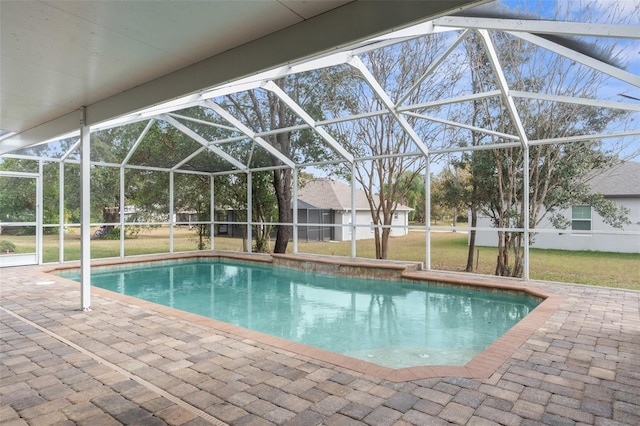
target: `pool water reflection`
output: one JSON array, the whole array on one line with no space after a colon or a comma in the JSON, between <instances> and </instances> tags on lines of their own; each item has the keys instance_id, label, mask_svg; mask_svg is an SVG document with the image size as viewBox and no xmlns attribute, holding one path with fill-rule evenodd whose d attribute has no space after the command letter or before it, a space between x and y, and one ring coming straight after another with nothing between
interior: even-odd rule
<instances>
[{"instance_id":1,"label":"pool water reflection","mask_svg":"<svg viewBox=\"0 0 640 426\"><path fill-rule=\"evenodd\" d=\"M332 276L258 264L222 259L181 261L92 269L92 285L131 296L356 358L393 368L427 365L464 365L529 313L540 302L533 297L439 285L433 285ZM79 272L68 272L60 275L79 281Z\"/></svg>"}]
</instances>

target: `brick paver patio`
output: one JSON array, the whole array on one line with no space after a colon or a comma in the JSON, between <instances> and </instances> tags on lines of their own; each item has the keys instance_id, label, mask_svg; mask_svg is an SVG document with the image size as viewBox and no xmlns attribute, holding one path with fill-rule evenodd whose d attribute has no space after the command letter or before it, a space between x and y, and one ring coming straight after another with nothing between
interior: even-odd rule
<instances>
[{"instance_id":1,"label":"brick paver patio","mask_svg":"<svg viewBox=\"0 0 640 426\"><path fill-rule=\"evenodd\" d=\"M487 425L640 425L640 292L572 285L531 282L526 286L564 296L557 309L487 378L440 377L405 381L391 381L248 338L179 312L93 290L91 312L80 311L80 288L43 273L39 267L17 267L0 269L1 300L0 425L46 425L59 424L102 425L121 424L162 425L230 424L235 425L429 425L452 424Z\"/></svg>"}]
</instances>

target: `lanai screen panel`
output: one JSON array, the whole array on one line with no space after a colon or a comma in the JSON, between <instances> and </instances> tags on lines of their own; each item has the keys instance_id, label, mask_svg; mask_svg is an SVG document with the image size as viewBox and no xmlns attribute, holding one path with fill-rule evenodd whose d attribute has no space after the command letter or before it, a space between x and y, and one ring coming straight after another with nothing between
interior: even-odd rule
<instances>
[{"instance_id":1,"label":"lanai screen panel","mask_svg":"<svg viewBox=\"0 0 640 426\"><path fill-rule=\"evenodd\" d=\"M119 123L102 123L93 130L91 159L98 168L127 168L126 181L136 181L127 174L169 176L170 171L234 176L238 184L247 182L247 172L307 166L346 177L354 171L363 186L372 181L370 192L375 193L389 184L383 179L395 179L389 168L373 173L375 159L403 158L403 168L392 172L421 174L441 156L455 153L458 162L465 156L485 157L489 163L497 161L523 179L517 182L513 193L522 198L532 183L533 171L543 158L588 146L602 150L624 148L623 155L637 153L640 120L638 62L634 56L624 57L625 52L638 52L640 36L638 29L639 19L632 13L606 17L609 23L601 25L592 18L565 16L569 23L510 17L496 10L473 17L443 17L402 31L271 70L256 74L118 119ZM76 141L71 137L58 145L36 146L20 153L59 160L66 156L77 161ZM522 222L503 225L525 233ZM109 190L97 191L112 196L117 192ZM560 167L568 164L561 162L547 166Z\"/></svg>"}]
</instances>

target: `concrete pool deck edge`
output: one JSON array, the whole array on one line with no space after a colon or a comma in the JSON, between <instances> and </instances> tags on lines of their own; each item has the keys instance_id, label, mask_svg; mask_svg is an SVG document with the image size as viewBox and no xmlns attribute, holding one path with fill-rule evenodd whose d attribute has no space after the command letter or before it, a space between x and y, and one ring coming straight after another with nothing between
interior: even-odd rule
<instances>
[{"instance_id":1,"label":"concrete pool deck edge","mask_svg":"<svg viewBox=\"0 0 640 426\"><path fill-rule=\"evenodd\" d=\"M410 271L405 272L402 262L388 262L366 259L345 259L340 263L348 265L347 273L354 273L360 268L366 269L368 277L376 269L389 269L394 274L400 274L401 280L435 282L445 285L466 286L527 294L543 300L534 310L464 366L447 366L439 365L411 367L394 369L255 331L223 322L99 288L92 287L91 291L103 296L155 311L162 314L191 322L243 338L245 343L259 342L295 354L302 355L385 380L393 382L403 382L441 377L454 376L464 378L487 378L491 376L552 315L564 300L562 296L523 286L521 281L482 276L417 270L414 262L407 262ZM283 257L295 263L296 255L269 255L212 251L203 253L184 253L169 255L132 257L124 259L108 259L92 261L92 267L110 266L195 258L224 258L254 262L272 263L273 257ZM79 267L79 262L42 266L42 272L50 274ZM55 280L75 287L80 286L77 282L54 275L47 275ZM335 266L339 260L334 257L323 258L321 264L330 265L331 270L336 270ZM313 256L303 255L301 260L306 263L312 260Z\"/></svg>"}]
</instances>

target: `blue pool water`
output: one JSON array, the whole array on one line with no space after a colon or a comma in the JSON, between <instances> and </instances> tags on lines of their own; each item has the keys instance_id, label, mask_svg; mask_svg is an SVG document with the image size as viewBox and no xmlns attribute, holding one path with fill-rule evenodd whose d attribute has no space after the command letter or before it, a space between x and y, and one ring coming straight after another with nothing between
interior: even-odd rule
<instances>
[{"instance_id":1,"label":"blue pool water","mask_svg":"<svg viewBox=\"0 0 640 426\"><path fill-rule=\"evenodd\" d=\"M211 260L181 261L96 269L91 272L92 285L258 331L393 368L427 365L464 365L531 311L540 302L530 297L443 286L339 277L256 264L215 259ZM60 275L79 281L79 272L69 272Z\"/></svg>"}]
</instances>

